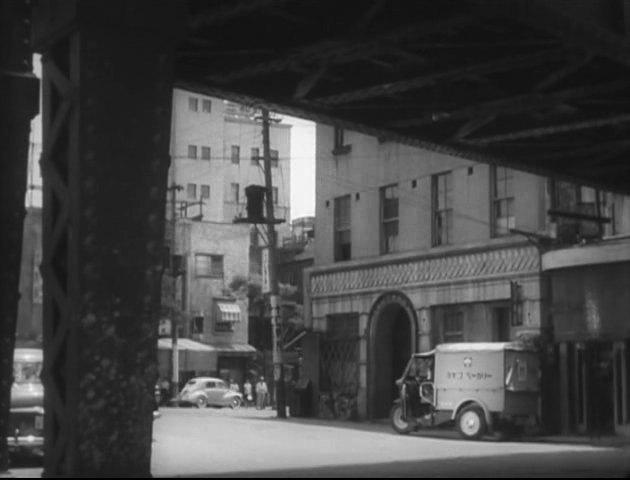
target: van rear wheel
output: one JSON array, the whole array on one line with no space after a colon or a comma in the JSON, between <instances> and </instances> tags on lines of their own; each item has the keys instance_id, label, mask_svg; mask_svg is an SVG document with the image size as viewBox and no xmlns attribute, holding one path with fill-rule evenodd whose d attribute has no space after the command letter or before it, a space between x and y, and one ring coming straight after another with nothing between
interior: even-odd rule
<instances>
[{"instance_id":1,"label":"van rear wheel","mask_svg":"<svg viewBox=\"0 0 630 480\"><path fill-rule=\"evenodd\" d=\"M479 406L471 405L464 408L458 413L456 422L459 433L463 438L471 440L479 440L486 432L487 426L483 410Z\"/></svg>"},{"instance_id":2,"label":"van rear wheel","mask_svg":"<svg viewBox=\"0 0 630 480\"><path fill-rule=\"evenodd\" d=\"M390 418L391 424L393 428L397 433L402 434L409 434L413 429L412 423L407 420L403 418L403 410L401 404L397 404L392 407L390 414Z\"/></svg>"}]
</instances>

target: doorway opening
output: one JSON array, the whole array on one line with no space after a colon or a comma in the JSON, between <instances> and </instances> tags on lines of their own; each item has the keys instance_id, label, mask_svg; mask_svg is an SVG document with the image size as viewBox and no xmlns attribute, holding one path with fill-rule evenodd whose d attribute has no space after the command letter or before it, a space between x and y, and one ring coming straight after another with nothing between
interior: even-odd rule
<instances>
[{"instance_id":1,"label":"doorway opening","mask_svg":"<svg viewBox=\"0 0 630 480\"><path fill-rule=\"evenodd\" d=\"M384 418L388 416L394 401L398 395L398 391L394 381L401 375L415 347L414 340L416 332L414 312L409 301L404 297L405 303L385 299L379 308L374 309L372 318L371 341L371 347L372 353L370 361L371 379L369 417L376 418Z\"/></svg>"}]
</instances>

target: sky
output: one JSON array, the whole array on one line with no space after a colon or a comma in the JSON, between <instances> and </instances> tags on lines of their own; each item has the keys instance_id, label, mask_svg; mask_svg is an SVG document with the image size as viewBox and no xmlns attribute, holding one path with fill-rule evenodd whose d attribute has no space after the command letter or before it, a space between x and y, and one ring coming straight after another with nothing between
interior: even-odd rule
<instances>
[{"instance_id":1,"label":"sky","mask_svg":"<svg viewBox=\"0 0 630 480\"><path fill-rule=\"evenodd\" d=\"M291 177L291 219L307 216L314 216L315 212L315 123L307 120L285 116L283 122L292 125L291 134Z\"/></svg>"}]
</instances>

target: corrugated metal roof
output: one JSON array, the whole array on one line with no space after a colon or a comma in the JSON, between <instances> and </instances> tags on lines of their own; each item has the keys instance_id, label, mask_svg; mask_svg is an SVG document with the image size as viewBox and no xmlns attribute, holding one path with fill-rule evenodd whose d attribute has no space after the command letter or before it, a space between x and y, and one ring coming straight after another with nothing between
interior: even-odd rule
<instances>
[{"instance_id":1,"label":"corrugated metal roof","mask_svg":"<svg viewBox=\"0 0 630 480\"><path fill-rule=\"evenodd\" d=\"M218 350L210 345L203 344L189 339L184 338L180 338L177 342L177 347L179 350L183 350L205 352L213 352ZM165 350L172 350L172 339L168 338L159 338L158 341L158 349Z\"/></svg>"}]
</instances>

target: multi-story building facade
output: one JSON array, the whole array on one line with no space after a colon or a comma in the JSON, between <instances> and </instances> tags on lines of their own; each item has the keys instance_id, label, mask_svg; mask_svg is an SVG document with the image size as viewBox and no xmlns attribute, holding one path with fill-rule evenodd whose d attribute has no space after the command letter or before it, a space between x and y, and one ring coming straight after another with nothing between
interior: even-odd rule
<instances>
[{"instance_id":1,"label":"multi-story building facade","mask_svg":"<svg viewBox=\"0 0 630 480\"><path fill-rule=\"evenodd\" d=\"M237 217L247 217L245 188L250 184L264 185L262 123L256 120L255 112L218 99L175 88L173 96L170 184L176 184L183 188L176 193L177 211L180 216L188 218L196 217L201 214L203 220L230 223ZM289 232L290 206L290 125L271 121L270 136L274 213L275 218L287 220L278 226L278 238L282 237Z\"/></svg>"},{"instance_id":2,"label":"multi-story building facade","mask_svg":"<svg viewBox=\"0 0 630 480\"><path fill-rule=\"evenodd\" d=\"M553 325L548 287L542 272L541 251L534 243L569 231L567 224L547 214L564 191L561 184L532 174L393 143L332 127L317 125L317 153L315 266L307 272L305 289L307 324L317 334L305 342L305 375L313 382L320 415L342 410L360 418L386 417L396 394L394 383L412 352L429 350L439 343L461 341L503 341L549 335ZM621 199L583 187L584 201L597 197L601 215L613 217L598 234L607 236L626 227L620 217Z\"/></svg>"},{"instance_id":3,"label":"multi-story building facade","mask_svg":"<svg viewBox=\"0 0 630 480\"><path fill-rule=\"evenodd\" d=\"M259 267L249 260L252 244L259 244L255 230L246 223L235 224L234 219L247 216L245 188L249 185L264 185L262 125L255 117L256 112L225 101L193 92L175 89L173 95L171 150L171 166L169 174L169 202L167 206L167 240L175 230L175 252L184 267L176 296L181 298L186 322L180 333L210 346L217 352L215 365L211 360L204 372L233 377L242 383L248 360L255 356L255 349L248 345L248 312L247 297L231 289L230 284L237 278L249 278ZM274 212L276 218L289 220L290 172L290 125L272 121L270 135ZM289 227L282 223L278 228L280 238Z\"/></svg>"}]
</instances>

